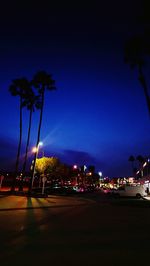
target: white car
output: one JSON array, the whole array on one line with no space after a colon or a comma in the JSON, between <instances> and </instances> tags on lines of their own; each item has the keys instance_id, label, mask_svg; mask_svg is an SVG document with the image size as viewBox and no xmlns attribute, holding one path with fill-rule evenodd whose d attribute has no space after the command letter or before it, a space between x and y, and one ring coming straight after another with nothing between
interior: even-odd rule
<instances>
[{"instance_id":1,"label":"white car","mask_svg":"<svg viewBox=\"0 0 150 266\"><path fill-rule=\"evenodd\" d=\"M140 185L130 186L127 185L119 187L116 191L113 191L113 195L116 196L123 196L121 197L128 196L133 196L131 197L141 198L147 196L147 193L144 185Z\"/></svg>"}]
</instances>

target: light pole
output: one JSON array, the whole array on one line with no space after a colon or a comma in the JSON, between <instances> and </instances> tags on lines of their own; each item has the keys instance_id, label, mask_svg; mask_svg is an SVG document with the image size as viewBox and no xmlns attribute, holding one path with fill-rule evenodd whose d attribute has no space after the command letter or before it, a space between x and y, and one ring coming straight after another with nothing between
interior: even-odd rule
<instances>
[{"instance_id":1,"label":"light pole","mask_svg":"<svg viewBox=\"0 0 150 266\"><path fill-rule=\"evenodd\" d=\"M102 171L98 172L99 178L99 186L101 187L102 176L102 172L100 172Z\"/></svg>"},{"instance_id":2,"label":"light pole","mask_svg":"<svg viewBox=\"0 0 150 266\"><path fill-rule=\"evenodd\" d=\"M32 190L34 180L35 172L36 160L38 156L39 148L39 147L43 145L43 143L41 142L39 142L36 148L35 146L32 150L33 153L34 151L35 155L34 161L33 165L32 174L30 186L29 192L33 191Z\"/></svg>"}]
</instances>

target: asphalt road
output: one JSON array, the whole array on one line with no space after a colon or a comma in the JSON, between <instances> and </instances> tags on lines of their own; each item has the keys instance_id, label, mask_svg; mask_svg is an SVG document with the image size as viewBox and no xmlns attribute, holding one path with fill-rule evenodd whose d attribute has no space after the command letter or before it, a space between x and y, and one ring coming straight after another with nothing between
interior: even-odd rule
<instances>
[{"instance_id":1,"label":"asphalt road","mask_svg":"<svg viewBox=\"0 0 150 266\"><path fill-rule=\"evenodd\" d=\"M91 202L85 199L70 197L63 197L65 204L57 204L54 207L42 208L42 199L40 208L12 210L0 210L0 265L15 265L20 266L29 265L43 265L64 266L85 265L89 266L100 265L118 266L127 265L149 265L150 235L150 205L138 204L142 201L128 201L114 200L101 197L93 196ZM55 197L56 203L61 201L60 197Z\"/></svg>"}]
</instances>

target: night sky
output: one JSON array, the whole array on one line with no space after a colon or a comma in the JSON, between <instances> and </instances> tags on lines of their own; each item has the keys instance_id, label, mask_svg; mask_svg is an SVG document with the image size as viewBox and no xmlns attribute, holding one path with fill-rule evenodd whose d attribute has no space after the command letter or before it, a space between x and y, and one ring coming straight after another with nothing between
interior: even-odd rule
<instances>
[{"instance_id":1,"label":"night sky","mask_svg":"<svg viewBox=\"0 0 150 266\"><path fill-rule=\"evenodd\" d=\"M0 115L0 164L1 170L8 170L13 169L17 150L17 142L19 135L19 98L11 96L8 90L10 84L13 79L25 76L30 79L39 70L44 70L51 73L56 82L57 91L46 92L46 97L41 134L41 140L44 144L42 148L46 156L58 156L64 163L83 165L95 165L97 171L102 171L105 176L122 176L131 175L131 166L128 161L129 155L136 155L150 156L150 122L143 91L138 81L136 71L131 71L130 67L124 63L124 45L127 39L139 29L139 18L142 12L142 1L127 1L108 0L101 4L104 1L94 0L89 2L79 1L42 1L38 3L34 1L21 1L11 0L1 4L0 11L0 89L1 96ZM34 146L36 142L39 111L34 114L30 147ZM25 143L27 131L28 112L24 110L24 124L23 147Z\"/></svg>"}]
</instances>

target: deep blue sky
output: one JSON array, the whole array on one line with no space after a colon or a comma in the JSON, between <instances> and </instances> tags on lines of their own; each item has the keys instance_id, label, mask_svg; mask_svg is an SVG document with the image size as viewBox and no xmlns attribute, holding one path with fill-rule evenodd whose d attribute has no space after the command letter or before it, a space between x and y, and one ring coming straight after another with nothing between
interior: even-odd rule
<instances>
[{"instance_id":1,"label":"deep blue sky","mask_svg":"<svg viewBox=\"0 0 150 266\"><path fill-rule=\"evenodd\" d=\"M42 69L52 74L56 82L57 91L46 92L46 97L41 135L41 139L44 143L43 148L47 156L58 156L64 162L72 164L96 164L96 169L102 171L104 175L115 176L125 176L131 174L131 167L128 158L131 154L136 156L140 154L146 157L150 155L150 123L143 92L137 79L137 73L130 70L129 66L125 65L123 51L125 40L139 28L139 18L142 6L140 1L114 1L108 0L102 5L99 0L89 3L82 1L53 1L43 1L39 4L33 1L15 1L6 1L1 7L0 22L0 90L1 94L0 119L1 130L0 135L0 145L1 149L0 160L1 169L11 169L16 156L17 144L19 133L19 100L9 95L8 88L12 79L24 76L30 79L35 72ZM35 145L39 114L37 111L34 115L30 148ZM23 141L25 144L28 112L24 111L24 131Z\"/></svg>"}]
</instances>

